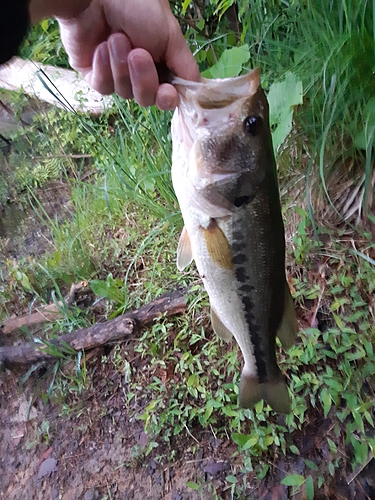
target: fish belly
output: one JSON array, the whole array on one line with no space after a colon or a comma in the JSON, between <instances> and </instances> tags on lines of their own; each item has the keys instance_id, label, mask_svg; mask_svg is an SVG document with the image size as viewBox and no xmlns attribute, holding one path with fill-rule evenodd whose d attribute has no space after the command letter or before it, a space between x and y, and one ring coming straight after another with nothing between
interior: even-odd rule
<instances>
[{"instance_id":1,"label":"fish belly","mask_svg":"<svg viewBox=\"0 0 375 500\"><path fill-rule=\"evenodd\" d=\"M193 213L190 207L184 217L185 226L190 238L194 259L199 273L209 297L210 303L216 314L225 327L233 334L241 350L244 360L244 372L250 376L256 376L257 372L254 354L245 317L244 306L238 292L238 284L233 270L222 268L213 262L206 245L203 229L208 224L209 218L203 214L198 212ZM220 226L226 236L230 234L228 223L221 223ZM232 242L228 238L229 245Z\"/></svg>"}]
</instances>

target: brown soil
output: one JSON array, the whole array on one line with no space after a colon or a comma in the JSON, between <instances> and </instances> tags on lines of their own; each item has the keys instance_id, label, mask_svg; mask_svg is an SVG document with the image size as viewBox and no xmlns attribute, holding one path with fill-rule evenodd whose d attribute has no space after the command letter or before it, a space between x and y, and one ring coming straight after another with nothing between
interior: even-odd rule
<instances>
[{"instance_id":1,"label":"brown soil","mask_svg":"<svg viewBox=\"0 0 375 500\"><path fill-rule=\"evenodd\" d=\"M270 459L270 470L264 480L259 481L250 473L243 479L246 484L246 494L240 497L231 495L226 476L236 473L241 478L241 456L234 456L237 448L230 438L217 439L213 431L197 425L169 441L164 441L162 436L155 438L157 445L148 455L149 437L144 431L143 422L136 417L142 413L145 401L142 408L134 397L129 404L126 397L128 388L123 375L110 363L102 362L102 355L109 357L113 348L97 348L87 362L88 379L84 390L74 394L72 384L66 384L65 393L55 391L45 405L45 396L52 379L52 369L40 367L22 384L23 373L4 369L0 376L0 417L1 421L0 456L0 498L10 500L60 499L64 500L145 499L187 500L240 498L270 500L307 499L304 487L293 495L293 489L280 484L286 474L312 475L314 480L323 475L326 481L315 495L314 499L374 499L375 464L373 460L348 483L348 472L343 469L336 469L333 478L326 469L330 458L326 440L330 435L334 440L332 420L311 412L311 420L293 440L301 452L300 456L290 454L286 457L276 452ZM140 378L148 361L139 359L133 349L137 339L130 339L121 346L133 359L132 366L133 375ZM65 375L74 374L75 364L71 361L62 368ZM201 490L195 491L188 487L188 480L201 484ZM305 465L304 458L315 463L318 470L314 472Z\"/></svg>"},{"instance_id":2,"label":"brown soil","mask_svg":"<svg viewBox=\"0 0 375 500\"><path fill-rule=\"evenodd\" d=\"M147 456L146 451L150 440L143 430L143 422L135 418L141 409L135 404L128 406L126 400L126 386L122 381L123 376L114 370L109 372L108 367L100 361L103 349L89 361L89 371L94 374L87 384L88 388L77 396L67 395L65 402L48 402L45 406L41 396L48 388L51 378L50 370L43 375L44 369L35 372L25 385L20 384L21 375L8 370L2 372L0 382L0 410L1 420L0 461L2 474L0 480L0 498L12 500L57 499L72 500L121 499L165 499L172 500L213 498L213 491L221 492L225 483L224 479L230 468L229 459L235 448L231 442L217 440L212 433L201 429L201 434L194 438L187 435L166 443L159 439L157 448ZM203 496L186 486L188 481L199 482L200 478L205 484ZM74 366L64 366L64 371L74 370ZM223 493L221 498L230 498L229 493ZM170 460L172 449L175 456Z\"/></svg>"}]
</instances>

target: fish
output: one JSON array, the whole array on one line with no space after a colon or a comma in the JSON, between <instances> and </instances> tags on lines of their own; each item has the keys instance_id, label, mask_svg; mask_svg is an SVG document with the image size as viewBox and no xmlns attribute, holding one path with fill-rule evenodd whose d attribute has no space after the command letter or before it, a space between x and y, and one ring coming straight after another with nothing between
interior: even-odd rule
<instances>
[{"instance_id":1,"label":"fish","mask_svg":"<svg viewBox=\"0 0 375 500\"><path fill-rule=\"evenodd\" d=\"M294 343L298 328L295 311L285 272L285 239L278 184L276 165L269 122L269 106L260 82L260 70L256 68L242 76L223 79L203 79L199 82L190 82L174 76L172 81L178 93L179 103L174 113L171 125L172 147L172 181L184 222L184 227L177 247L177 267L181 271L194 260L210 300L212 328L219 337L227 341L236 338L244 360L239 387L239 404L244 408L251 408L262 399L277 413L290 413L291 403L285 378L277 363L275 337L279 338L285 350Z\"/></svg>"}]
</instances>

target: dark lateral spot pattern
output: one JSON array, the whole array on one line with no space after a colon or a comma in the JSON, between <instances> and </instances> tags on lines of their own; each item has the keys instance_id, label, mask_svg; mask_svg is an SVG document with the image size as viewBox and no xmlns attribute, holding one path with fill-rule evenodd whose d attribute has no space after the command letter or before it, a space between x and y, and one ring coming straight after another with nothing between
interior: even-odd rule
<instances>
[{"instance_id":1,"label":"dark lateral spot pattern","mask_svg":"<svg viewBox=\"0 0 375 500\"><path fill-rule=\"evenodd\" d=\"M234 252L236 254L241 253L243 250L243 243L233 242L232 245L232 252Z\"/></svg>"},{"instance_id":2,"label":"dark lateral spot pattern","mask_svg":"<svg viewBox=\"0 0 375 500\"><path fill-rule=\"evenodd\" d=\"M235 254L237 255L233 256L233 264L238 265L244 264L248 260L246 255L242 254Z\"/></svg>"},{"instance_id":3,"label":"dark lateral spot pattern","mask_svg":"<svg viewBox=\"0 0 375 500\"><path fill-rule=\"evenodd\" d=\"M250 201L250 196L242 196L235 198L234 203L234 204L236 207L240 207L246 204Z\"/></svg>"},{"instance_id":4,"label":"dark lateral spot pattern","mask_svg":"<svg viewBox=\"0 0 375 500\"><path fill-rule=\"evenodd\" d=\"M237 280L242 283L246 283L248 281L248 277L246 273L246 269L244 267L240 266L241 267L235 266L235 272ZM234 260L234 257L233 258Z\"/></svg>"},{"instance_id":5,"label":"dark lateral spot pattern","mask_svg":"<svg viewBox=\"0 0 375 500\"><path fill-rule=\"evenodd\" d=\"M242 246L240 247L243 248L243 232L241 231L234 230L232 234L233 241L236 242L238 239L238 244Z\"/></svg>"},{"instance_id":6,"label":"dark lateral spot pattern","mask_svg":"<svg viewBox=\"0 0 375 500\"><path fill-rule=\"evenodd\" d=\"M249 260L243 252L245 245L242 232L235 231L232 233L233 239L232 248L234 269L236 278L239 283L238 289L240 298L244 307L245 320L248 325L248 329L252 345L254 349L254 353L257 371L260 383L266 382L268 378L264 352L261 341L261 336L260 327L256 322L254 315L254 309L253 296L254 288L250 282L250 278L244 265Z\"/></svg>"}]
</instances>

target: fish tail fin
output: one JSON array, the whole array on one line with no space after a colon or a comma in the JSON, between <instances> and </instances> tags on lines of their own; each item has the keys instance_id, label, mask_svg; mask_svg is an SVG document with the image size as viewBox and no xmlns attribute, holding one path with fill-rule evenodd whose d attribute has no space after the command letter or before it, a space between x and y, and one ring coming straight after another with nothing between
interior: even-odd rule
<instances>
[{"instance_id":1,"label":"fish tail fin","mask_svg":"<svg viewBox=\"0 0 375 500\"><path fill-rule=\"evenodd\" d=\"M278 413L286 414L290 413L291 409L291 403L290 398L286 384L283 376L280 374L280 378L261 384L261 390L263 399L272 407L272 409Z\"/></svg>"},{"instance_id":2,"label":"fish tail fin","mask_svg":"<svg viewBox=\"0 0 375 500\"><path fill-rule=\"evenodd\" d=\"M279 328L276 334L279 338L281 342L284 349L288 349L294 344L297 332L298 332L298 325L294 306L292 297L287 283L285 283L286 288L285 293L285 297L284 312L282 320Z\"/></svg>"},{"instance_id":3,"label":"fish tail fin","mask_svg":"<svg viewBox=\"0 0 375 500\"><path fill-rule=\"evenodd\" d=\"M287 387L283 376L281 375L275 379L261 384L259 382L258 377L248 375L242 372L239 390L239 402L241 407L251 409L256 403L262 399L271 406L273 410L279 413L290 413L290 407L291 403Z\"/></svg>"},{"instance_id":4,"label":"fish tail fin","mask_svg":"<svg viewBox=\"0 0 375 500\"><path fill-rule=\"evenodd\" d=\"M256 403L262 399L262 395L261 386L259 383L258 377L251 375L242 372L240 381L239 392L239 403L241 407L251 409Z\"/></svg>"}]
</instances>

